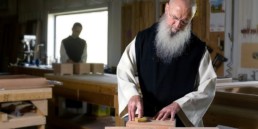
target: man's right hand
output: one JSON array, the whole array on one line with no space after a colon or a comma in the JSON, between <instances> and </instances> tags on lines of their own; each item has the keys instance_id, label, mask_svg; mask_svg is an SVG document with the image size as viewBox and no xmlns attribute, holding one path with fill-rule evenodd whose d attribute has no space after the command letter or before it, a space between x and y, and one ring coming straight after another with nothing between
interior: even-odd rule
<instances>
[{"instance_id":1,"label":"man's right hand","mask_svg":"<svg viewBox=\"0 0 258 129\"><path fill-rule=\"evenodd\" d=\"M141 97L138 95L134 95L136 96L132 96L129 101L128 105L128 109L129 121L134 121L134 120L136 116L136 110L137 110L139 111L138 118L141 118L143 115L143 106Z\"/></svg>"}]
</instances>

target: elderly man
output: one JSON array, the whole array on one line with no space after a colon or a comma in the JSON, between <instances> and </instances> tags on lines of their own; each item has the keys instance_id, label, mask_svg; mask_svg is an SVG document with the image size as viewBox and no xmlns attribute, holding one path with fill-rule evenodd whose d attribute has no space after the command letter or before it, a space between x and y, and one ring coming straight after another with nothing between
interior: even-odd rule
<instances>
[{"instance_id":1,"label":"elderly man","mask_svg":"<svg viewBox=\"0 0 258 129\"><path fill-rule=\"evenodd\" d=\"M121 58L117 68L118 88L119 111L120 117L127 117L131 121L138 117L147 116L152 117L157 120L164 120L168 119L172 120L176 119L176 126L203 126L202 118L210 105L215 95L215 88L216 76L211 61L210 56L204 43L191 32L191 21L196 11L196 5L195 0L170 0L166 5L164 14L160 19L160 21L149 28L138 33L135 39L128 45Z\"/></svg>"}]
</instances>

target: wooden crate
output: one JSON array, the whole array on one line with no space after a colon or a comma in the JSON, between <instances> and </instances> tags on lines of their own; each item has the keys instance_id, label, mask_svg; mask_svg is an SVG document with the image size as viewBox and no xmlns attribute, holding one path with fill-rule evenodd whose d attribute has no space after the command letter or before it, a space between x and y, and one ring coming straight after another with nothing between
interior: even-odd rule
<instances>
[{"instance_id":1,"label":"wooden crate","mask_svg":"<svg viewBox=\"0 0 258 129\"><path fill-rule=\"evenodd\" d=\"M87 63L74 63L73 66L73 73L76 74L80 74L78 75L85 74L89 74L91 71L91 65Z\"/></svg>"},{"instance_id":2,"label":"wooden crate","mask_svg":"<svg viewBox=\"0 0 258 129\"><path fill-rule=\"evenodd\" d=\"M52 66L54 70L54 74L57 75L73 75L73 64L71 63L55 63L53 64L52 65Z\"/></svg>"}]
</instances>

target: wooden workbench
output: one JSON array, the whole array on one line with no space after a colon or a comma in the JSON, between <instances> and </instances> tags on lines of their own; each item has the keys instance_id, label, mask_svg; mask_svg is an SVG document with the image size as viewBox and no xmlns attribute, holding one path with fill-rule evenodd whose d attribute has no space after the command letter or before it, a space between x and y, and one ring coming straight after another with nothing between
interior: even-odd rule
<instances>
[{"instance_id":1,"label":"wooden workbench","mask_svg":"<svg viewBox=\"0 0 258 129\"><path fill-rule=\"evenodd\" d=\"M40 129L45 129L46 119L46 117L48 113L48 103L47 99L53 98L52 97L52 86L48 84L46 79L42 78L24 75L3 75L5 76L0 76L0 104L16 102L23 101L29 101L36 107L36 111L27 113L20 116L17 116L12 114L8 114L0 111L0 129L21 128L21 127L36 126Z\"/></svg>"},{"instance_id":2,"label":"wooden workbench","mask_svg":"<svg viewBox=\"0 0 258 129\"><path fill-rule=\"evenodd\" d=\"M94 74L84 75L63 75L63 76L51 74L45 74L46 79L62 82L62 85L58 85L53 88L54 99L55 98L59 96L66 98L82 101L86 101L88 103L96 104L100 105L104 105L112 107L115 109L115 120L116 126L124 125L124 121L119 118L118 113L118 108L117 87L117 82L116 75L109 74L99 75ZM56 106L56 100L53 100L53 105ZM53 119L57 120L56 116L52 116L51 120L52 119ZM54 110L54 112L50 114L56 114Z\"/></svg>"},{"instance_id":3,"label":"wooden workbench","mask_svg":"<svg viewBox=\"0 0 258 129\"><path fill-rule=\"evenodd\" d=\"M242 129L257 129L258 127L258 81L248 81L242 82L235 81L231 82L227 82L217 83L216 86L216 94L214 99L210 107L204 117L204 125L212 127L213 126L221 125Z\"/></svg>"},{"instance_id":4,"label":"wooden workbench","mask_svg":"<svg viewBox=\"0 0 258 129\"><path fill-rule=\"evenodd\" d=\"M53 73L53 69L51 68L44 67L30 66L12 66L8 67L8 69L9 73L17 75L15 74L24 74L37 76L44 77L44 74L49 73Z\"/></svg>"}]
</instances>

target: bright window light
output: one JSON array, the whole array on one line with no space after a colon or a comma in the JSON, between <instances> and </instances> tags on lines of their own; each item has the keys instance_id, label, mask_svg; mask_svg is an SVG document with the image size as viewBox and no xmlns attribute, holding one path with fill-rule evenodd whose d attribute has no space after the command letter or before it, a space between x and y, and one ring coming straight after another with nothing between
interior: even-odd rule
<instances>
[{"instance_id":1,"label":"bright window light","mask_svg":"<svg viewBox=\"0 0 258 129\"><path fill-rule=\"evenodd\" d=\"M66 38L72 34L72 27L75 22L79 22L81 23L83 27L82 31L79 37L87 41L87 63L102 63L107 64L107 49L108 38L107 40L108 32L108 11L99 11L97 12L80 13L76 14L56 15L55 20L55 44L54 49L55 53L54 53L56 58L60 60L60 47L62 39Z\"/></svg>"}]
</instances>

